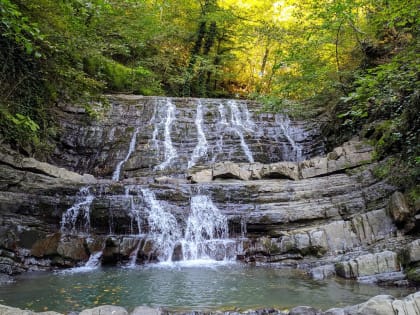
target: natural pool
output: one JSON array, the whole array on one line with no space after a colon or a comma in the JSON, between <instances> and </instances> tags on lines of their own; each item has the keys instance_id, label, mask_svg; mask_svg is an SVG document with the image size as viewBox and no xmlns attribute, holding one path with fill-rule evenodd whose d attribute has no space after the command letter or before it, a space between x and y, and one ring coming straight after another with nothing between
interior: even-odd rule
<instances>
[{"instance_id":1,"label":"natural pool","mask_svg":"<svg viewBox=\"0 0 420 315\"><path fill-rule=\"evenodd\" d=\"M413 291L409 289L386 288L349 281L333 279L318 281L309 278L303 273L297 270L250 266L235 263L203 265L189 264L154 265L132 268L101 268L93 270L77 270L55 273L30 273L20 276L15 283L0 286L0 303L21 308L28 308L36 311L53 310L61 312L74 311L105 304L113 304L123 306L130 310L139 305L160 306L175 310L205 309L209 310L238 308L243 309L269 307L284 309L300 305L309 305L323 309L360 303L377 294L390 294L396 297L405 296Z\"/></svg>"}]
</instances>

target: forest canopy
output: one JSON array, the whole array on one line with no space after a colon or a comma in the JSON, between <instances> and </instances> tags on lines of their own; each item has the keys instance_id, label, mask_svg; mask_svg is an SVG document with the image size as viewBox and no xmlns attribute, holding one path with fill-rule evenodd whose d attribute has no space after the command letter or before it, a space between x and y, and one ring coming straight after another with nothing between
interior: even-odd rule
<instances>
[{"instance_id":1,"label":"forest canopy","mask_svg":"<svg viewBox=\"0 0 420 315\"><path fill-rule=\"evenodd\" d=\"M314 115L333 105L342 124L349 130L354 130L370 119L394 120L398 116L408 126L405 130L415 131L418 126L412 115L418 108L418 59L419 3L410 0L143 0L0 0L0 132L3 140L30 154L36 150L44 152L50 149L57 131L50 111L58 104L67 102L85 104L85 109L95 117L100 109L95 104L102 94L117 92L150 95L254 98L265 102L267 110L286 111L291 115L306 116ZM402 134L397 142L407 138Z\"/></svg>"}]
</instances>

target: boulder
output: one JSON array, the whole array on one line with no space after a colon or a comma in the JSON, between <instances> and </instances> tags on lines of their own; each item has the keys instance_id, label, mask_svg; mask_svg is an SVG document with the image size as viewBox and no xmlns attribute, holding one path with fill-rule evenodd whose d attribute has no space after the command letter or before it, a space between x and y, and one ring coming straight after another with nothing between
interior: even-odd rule
<instances>
[{"instance_id":1,"label":"boulder","mask_svg":"<svg viewBox=\"0 0 420 315\"><path fill-rule=\"evenodd\" d=\"M312 268L309 272L309 273L313 279L320 280L326 279L332 277L336 274L335 267L333 264L328 264L330 265L326 265Z\"/></svg>"},{"instance_id":2,"label":"boulder","mask_svg":"<svg viewBox=\"0 0 420 315\"><path fill-rule=\"evenodd\" d=\"M420 261L420 239L418 239L408 244L407 249L408 251L409 263L413 263L418 262Z\"/></svg>"},{"instance_id":3,"label":"boulder","mask_svg":"<svg viewBox=\"0 0 420 315\"><path fill-rule=\"evenodd\" d=\"M126 309L122 307L118 306L107 305L103 305L103 306L96 307L91 309L87 309L80 312L79 315L128 315L128 313Z\"/></svg>"},{"instance_id":4,"label":"boulder","mask_svg":"<svg viewBox=\"0 0 420 315\"><path fill-rule=\"evenodd\" d=\"M306 306L299 306L290 310L289 315L319 315L323 314L318 310L312 307Z\"/></svg>"},{"instance_id":5,"label":"boulder","mask_svg":"<svg viewBox=\"0 0 420 315\"><path fill-rule=\"evenodd\" d=\"M44 315L62 315L59 313L50 311L46 312L42 312L38 313L27 310L22 310L18 308L11 307L3 305L0 305L0 315L37 315L35 314Z\"/></svg>"},{"instance_id":6,"label":"boulder","mask_svg":"<svg viewBox=\"0 0 420 315\"><path fill-rule=\"evenodd\" d=\"M357 314L364 315L395 315L394 309L393 306L394 299L392 296L386 295L381 295L373 297L359 307L358 310Z\"/></svg>"},{"instance_id":7,"label":"boulder","mask_svg":"<svg viewBox=\"0 0 420 315\"><path fill-rule=\"evenodd\" d=\"M217 163L213 165L213 174L212 172L213 179L217 178L232 179L249 180L251 177L251 172L245 168L241 168L237 163L229 162L231 161L227 161L225 162Z\"/></svg>"},{"instance_id":8,"label":"boulder","mask_svg":"<svg viewBox=\"0 0 420 315\"><path fill-rule=\"evenodd\" d=\"M211 169L201 169L203 170L189 172L191 173L189 174L188 178L190 179L192 183L202 183L211 182L213 179L213 174Z\"/></svg>"},{"instance_id":9,"label":"boulder","mask_svg":"<svg viewBox=\"0 0 420 315\"><path fill-rule=\"evenodd\" d=\"M72 238L61 239L58 245L57 249L57 253L64 258L68 258L75 261L84 261L88 260L89 256L86 250L86 242L84 238L74 237L70 237Z\"/></svg>"},{"instance_id":10,"label":"boulder","mask_svg":"<svg viewBox=\"0 0 420 315\"><path fill-rule=\"evenodd\" d=\"M61 238L61 234L59 233L55 233L55 234L47 236L46 238L36 241L31 250L31 254L36 257L42 258L42 257L54 255L58 254L57 250Z\"/></svg>"},{"instance_id":11,"label":"boulder","mask_svg":"<svg viewBox=\"0 0 420 315\"><path fill-rule=\"evenodd\" d=\"M297 163L291 162L279 162L277 163L265 164L260 173L260 177L263 178L284 178L288 179L297 180L300 178L299 171L299 167Z\"/></svg>"},{"instance_id":12,"label":"boulder","mask_svg":"<svg viewBox=\"0 0 420 315\"><path fill-rule=\"evenodd\" d=\"M161 315L162 313L162 311L161 310L157 308L153 308L145 306L138 306L129 314L132 315Z\"/></svg>"}]
</instances>

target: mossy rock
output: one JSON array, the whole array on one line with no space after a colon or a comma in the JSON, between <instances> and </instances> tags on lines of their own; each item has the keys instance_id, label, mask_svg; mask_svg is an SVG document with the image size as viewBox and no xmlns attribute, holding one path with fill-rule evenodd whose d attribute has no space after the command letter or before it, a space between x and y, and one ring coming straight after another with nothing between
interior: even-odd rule
<instances>
[{"instance_id":1,"label":"mossy rock","mask_svg":"<svg viewBox=\"0 0 420 315\"><path fill-rule=\"evenodd\" d=\"M414 267L412 267L406 270L406 273L407 279L417 284L420 284L420 264L418 264Z\"/></svg>"}]
</instances>

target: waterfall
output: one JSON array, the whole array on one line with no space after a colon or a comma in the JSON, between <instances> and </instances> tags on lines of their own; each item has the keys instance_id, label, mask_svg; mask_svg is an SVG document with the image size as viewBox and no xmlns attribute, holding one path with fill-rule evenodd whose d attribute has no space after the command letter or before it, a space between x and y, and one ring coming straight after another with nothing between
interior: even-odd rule
<instances>
[{"instance_id":1,"label":"waterfall","mask_svg":"<svg viewBox=\"0 0 420 315\"><path fill-rule=\"evenodd\" d=\"M77 229L77 223L81 220L80 224L82 228L82 232L89 233L90 227L90 207L94 199L94 195L90 191L90 186L85 186L80 189L76 196L76 201L73 206L68 209L63 213L61 223L61 233L70 233L74 234L78 232Z\"/></svg>"},{"instance_id":2,"label":"waterfall","mask_svg":"<svg viewBox=\"0 0 420 315\"><path fill-rule=\"evenodd\" d=\"M133 225L134 221L136 223L137 227L138 234L141 234L141 209L139 203L136 203L132 194L130 194L130 191L135 190L139 196L140 191L138 187L133 185L130 185L125 187L125 196L129 201L129 206L128 213L131 219L130 230L131 228L131 234L134 234L134 230Z\"/></svg>"},{"instance_id":3,"label":"waterfall","mask_svg":"<svg viewBox=\"0 0 420 315\"><path fill-rule=\"evenodd\" d=\"M112 180L117 181L118 181L120 177L120 173L122 165L128 160L135 149L137 134L139 133L140 129L141 128L137 127L134 132L131 138L129 149L125 158L117 164L117 166L113 174L112 179Z\"/></svg>"},{"instance_id":4,"label":"waterfall","mask_svg":"<svg viewBox=\"0 0 420 315\"><path fill-rule=\"evenodd\" d=\"M155 168L159 170L162 170L169 166L173 159L177 157L177 152L173 145L171 137L171 133L172 125L175 120L175 105L167 98L166 105L166 117L164 125L164 161ZM156 143L157 131L153 135ZM155 130L159 127L156 125Z\"/></svg>"},{"instance_id":5,"label":"waterfall","mask_svg":"<svg viewBox=\"0 0 420 315\"><path fill-rule=\"evenodd\" d=\"M171 261L173 251L176 244L181 238L181 233L175 216L165 210L161 204L156 198L155 194L151 190L144 188L141 189L146 205L147 203L147 218L149 229L149 233L159 253L159 261Z\"/></svg>"},{"instance_id":6,"label":"waterfall","mask_svg":"<svg viewBox=\"0 0 420 315\"><path fill-rule=\"evenodd\" d=\"M196 195L191 198L191 213L188 218L184 238L181 243L184 257L184 260L188 260L207 259L218 254L216 252L220 247L220 241L228 238L228 231L227 218L221 214L220 210L216 207L208 196L202 195Z\"/></svg>"},{"instance_id":7,"label":"waterfall","mask_svg":"<svg viewBox=\"0 0 420 315\"><path fill-rule=\"evenodd\" d=\"M279 127L283 135L285 136L291 147L291 151L287 146L283 146L283 159L287 161L302 161L302 145L296 143L294 138L296 134L301 132L301 130L293 127L291 124L290 118L286 115L276 115L275 118L276 123Z\"/></svg>"},{"instance_id":8,"label":"waterfall","mask_svg":"<svg viewBox=\"0 0 420 315\"><path fill-rule=\"evenodd\" d=\"M244 139L244 135L243 131L253 132L253 124L250 118L249 111L246 109L243 111L245 116L245 123L242 117L242 112L240 111L236 101L230 100L228 103L231 113L231 117L230 121L232 129L236 132L240 139L240 143L243 150L249 162L253 164L254 160L252 153Z\"/></svg>"},{"instance_id":9,"label":"waterfall","mask_svg":"<svg viewBox=\"0 0 420 315\"><path fill-rule=\"evenodd\" d=\"M203 114L202 103L198 100L197 109L195 123L197 130L197 136L198 142L194 149L190 160L188 163L188 168L189 168L195 165L198 160L198 159L207 154L207 148L208 144L203 129Z\"/></svg>"},{"instance_id":10,"label":"waterfall","mask_svg":"<svg viewBox=\"0 0 420 315\"><path fill-rule=\"evenodd\" d=\"M92 253L89 258L89 259L84 266L85 268L89 268L93 269L97 267L99 265L101 257L102 257L103 253L102 251L97 251L99 252Z\"/></svg>"}]
</instances>

